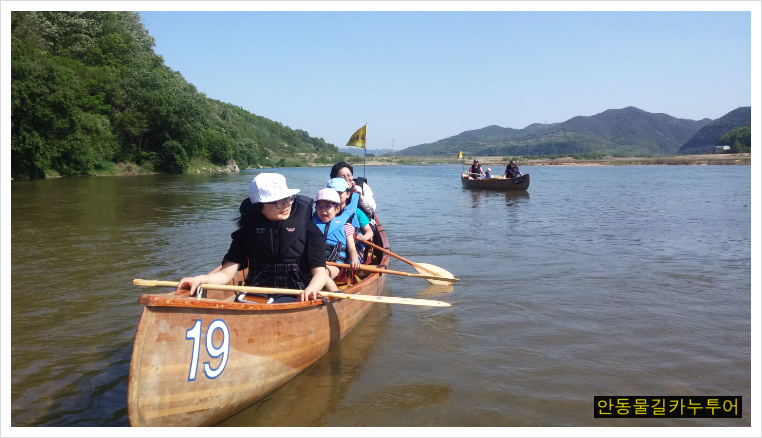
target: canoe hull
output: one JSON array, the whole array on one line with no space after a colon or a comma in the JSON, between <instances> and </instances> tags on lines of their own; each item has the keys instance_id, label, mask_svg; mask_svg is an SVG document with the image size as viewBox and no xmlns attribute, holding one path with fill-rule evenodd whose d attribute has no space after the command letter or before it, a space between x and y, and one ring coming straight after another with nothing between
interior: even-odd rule
<instances>
[{"instance_id":1,"label":"canoe hull","mask_svg":"<svg viewBox=\"0 0 762 438\"><path fill-rule=\"evenodd\" d=\"M470 179L462 174L461 177L462 186L467 189L488 190L504 191L513 190L527 191L530 183L530 175L526 174L521 177L512 179L492 178L477 180Z\"/></svg>"},{"instance_id":2,"label":"canoe hull","mask_svg":"<svg viewBox=\"0 0 762 438\"><path fill-rule=\"evenodd\" d=\"M233 302L231 293L220 291L207 291L209 299L190 298L185 291L173 293L141 296L140 301L145 305L135 336L128 385L128 417L131 426L209 426L222 421L254 403L284 384L313 363L348 334L370 310L372 302L343 299L331 299L273 305ZM386 274L374 273L342 292L369 295L382 295ZM387 254L381 261L388 265L389 258ZM384 246L389 247L384 235Z\"/></svg>"}]
</instances>

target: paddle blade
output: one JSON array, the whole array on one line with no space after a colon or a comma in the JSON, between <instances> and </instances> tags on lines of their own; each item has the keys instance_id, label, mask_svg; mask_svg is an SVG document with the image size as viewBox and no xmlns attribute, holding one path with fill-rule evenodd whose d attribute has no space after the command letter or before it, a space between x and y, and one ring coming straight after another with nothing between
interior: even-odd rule
<instances>
[{"instance_id":1,"label":"paddle blade","mask_svg":"<svg viewBox=\"0 0 762 438\"><path fill-rule=\"evenodd\" d=\"M454 275L448 271L440 267L433 265L425 263L417 263L413 266L419 274L430 274L430 272L434 272L438 276L449 278L454 278ZM430 279L426 279L431 283L437 285L449 285L453 282L449 281Z\"/></svg>"}]
</instances>

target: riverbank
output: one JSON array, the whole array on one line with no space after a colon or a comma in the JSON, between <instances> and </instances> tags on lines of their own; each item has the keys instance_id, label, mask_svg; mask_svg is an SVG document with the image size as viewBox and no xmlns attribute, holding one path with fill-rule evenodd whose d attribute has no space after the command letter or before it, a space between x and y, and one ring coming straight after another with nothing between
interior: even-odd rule
<instances>
[{"instance_id":1,"label":"riverbank","mask_svg":"<svg viewBox=\"0 0 762 438\"><path fill-rule=\"evenodd\" d=\"M373 157L365 161L365 165L422 165L455 164L470 165L474 158L478 159L484 168L494 167L493 172L500 173L510 159L514 159L519 166L610 166L633 165L751 165L751 153L744 154L720 154L686 155L659 157L607 157L600 159L579 159L570 157L552 158L533 158L490 156L467 157L462 159L447 157ZM109 166L100 168L89 173L89 176L130 176L156 174L152 167L143 167L130 163L113 163ZM184 173L190 174L207 173L235 173L239 171L234 161L226 166L217 165L207 162L195 161ZM363 157L357 156L349 162L355 166L363 163ZM308 163L303 167L331 167L325 164ZM48 174L45 178L59 178L63 176L56 174Z\"/></svg>"},{"instance_id":2,"label":"riverbank","mask_svg":"<svg viewBox=\"0 0 762 438\"><path fill-rule=\"evenodd\" d=\"M519 166L544 166L549 165L572 166L606 166L629 165L751 165L751 153L744 154L717 154L687 155L656 157L607 157L600 159L578 159L570 157L554 158L536 158L524 159L520 157L484 156L469 157L461 159L446 157L375 157L366 161L365 165L393 165L397 164L414 165L443 164L465 164L470 165L474 159L478 159L481 165L486 168L492 166L496 167L505 166L510 159L514 159ZM352 163L362 163L361 158Z\"/></svg>"}]
</instances>

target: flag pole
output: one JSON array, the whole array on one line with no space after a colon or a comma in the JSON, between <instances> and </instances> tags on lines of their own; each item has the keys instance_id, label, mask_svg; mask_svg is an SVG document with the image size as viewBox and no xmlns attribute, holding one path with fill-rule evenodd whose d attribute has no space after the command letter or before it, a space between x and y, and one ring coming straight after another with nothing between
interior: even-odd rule
<instances>
[{"instance_id":1,"label":"flag pole","mask_svg":"<svg viewBox=\"0 0 762 438\"><path fill-rule=\"evenodd\" d=\"M364 148L364 152L363 171L363 178L366 178L365 172L365 168L367 156L367 142ZM365 125L366 129L367 130L367 121ZM366 142L367 140L367 131L366 132Z\"/></svg>"}]
</instances>

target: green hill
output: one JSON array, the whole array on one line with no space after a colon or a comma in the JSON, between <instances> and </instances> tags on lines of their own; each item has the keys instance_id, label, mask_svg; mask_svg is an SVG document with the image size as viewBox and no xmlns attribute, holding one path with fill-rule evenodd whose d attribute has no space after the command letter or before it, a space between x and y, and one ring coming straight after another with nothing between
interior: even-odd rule
<instances>
[{"instance_id":1,"label":"green hill","mask_svg":"<svg viewBox=\"0 0 762 438\"><path fill-rule=\"evenodd\" d=\"M656 156L676 154L699 130L711 123L711 119L694 120L680 119L665 114L651 113L632 107L620 109L611 109L592 116L578 116L561 123L549 124L532 124L523 129L504 128L494 125L464 133L431 143L409 147L398 152L399 156L456 156L460 150L469 155L496 156L529 156L567 154L579 154L621 156Z\"/></svg>"},{"instance_id":2,"label":"green hill","mask_svg":"<svg viewBox=\"0 0 762 438\"><path fill-rule=\"evenodd\" d=\"M153 52L154 40L145 29L138 13L101 11L89 12L57 12L13 11L11 15L11 166L13 178L41 178L52 175L85 175L115 168L115 163L131 163L146 171L179 173L199 163L210 163L221 166L234 159L240 168L268 166L297 166L312 163L330 164L340 156L336 147L305 132L250 113L239 107L206 97L177 72L166 66L162 57Z\"/></svg>"},{"instance_id":3,"label":"green hill","mask_svg":"<svg viewBox=\"0 0 762 438\"><path fill-rule=\"evenodd\" d=\"M740 107L707 124L703 127L691 138L686 143L680 147L679 152L684 154L701 153L705 153L713 149L719 139L724 135L734 129L746 126L751 127L751 107Z\"/></svg>"},{"instance_id":4,"label":"green hill","mask_svg":"<svg viewBox=\"0 0 762 438\"><path fill-rule=\"evenodd\" d=\"M320 138L206 96L185 80L180 73L169 68L153 49L155 44L136 12L90 11L12 11L11 16L11 175L15 179L107 173L123 163L146 172L182 173L209 163L222 167L234 159L239 167L291 167L312 164L329 164L352 156ZM652 114L630 106L556 124L533 124L521 129L490 126L441 140L393 152L397 156L456 156L460 150L470 155L515 156L574 154L626 156L647 156L702 151L734 128L750 124L750 107L740 108L715 121L678 119L664 114ZM739 133L738 138L748 138L751 134Z\"/></svg>"}]
</instances>

